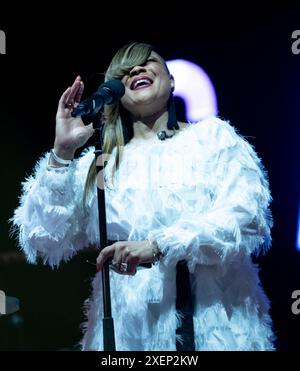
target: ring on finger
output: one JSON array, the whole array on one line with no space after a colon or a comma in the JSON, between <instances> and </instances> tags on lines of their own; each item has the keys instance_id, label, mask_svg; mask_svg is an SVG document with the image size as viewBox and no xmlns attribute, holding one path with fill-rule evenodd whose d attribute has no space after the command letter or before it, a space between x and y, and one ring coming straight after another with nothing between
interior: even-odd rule
<instances>
[{"instance_id":1,"label":"ring on finger","mask_svg":"<svg viewBox=\"0 0 300 371\"><path fill-rule=\"evenodd\" d=\"M113 260L112 260L111 264L111 268L116 271L120 271L120 266L121 264Z\"/></svg>"},{"instance_id":2,"label":"ring on finger","mask_svg":"<svg viewBox=\"0 0 300 371\"><path fill-rule=\"evenodd\" d=\"M128 268L128 264L123 262L122 262L119 267L120 272L126 272Z\"/></svg>"}]
</instances>

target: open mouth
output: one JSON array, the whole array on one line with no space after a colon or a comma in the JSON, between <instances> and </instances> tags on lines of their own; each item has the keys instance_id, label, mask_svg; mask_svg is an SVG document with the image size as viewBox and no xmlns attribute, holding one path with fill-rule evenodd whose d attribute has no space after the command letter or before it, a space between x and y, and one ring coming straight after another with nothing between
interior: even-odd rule
<instances>
[{"instance_id":1,"label":"open mouth","mask_svg":"<svg viewBox=\"0 0 300 371\"><path fill-rule=\"evenodd\" d=\"M132 82L130 87L132 91L133 90L137 90L149 87L150 86L154 83L153 82L150 78L146 77L141 77L137 79L136 79Z\"/></svg>"}]
</instances>

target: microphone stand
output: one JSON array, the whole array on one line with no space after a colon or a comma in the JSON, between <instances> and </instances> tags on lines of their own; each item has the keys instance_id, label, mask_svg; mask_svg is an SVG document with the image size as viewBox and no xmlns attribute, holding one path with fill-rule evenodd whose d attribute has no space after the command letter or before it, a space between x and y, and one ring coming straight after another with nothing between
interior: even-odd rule
<instances>
[{"instance_id":1,"label":"microphone stand","mask_svg":"<svg viewBox=\"0 0 300 371\"><path fill-rule=\"evenodd\" d=\"M79 105L72 113L73 117L90 115L90 112L96 112L90 116L93 124L94 134L94 140L97 177L97 200L98 206L99 228L100 248L101 250L107 246L108 246L107 234L106 211L105 194L104 171L104 163L102 147L102 132L103 126L102 113L105 102L105 92L111 98L112 93L108 88L113 90L117 96L120 95L120 89L112 79L108 87L102 89L102 94L97 97L98 101L97 103L96 98L90 98L88 106L91 106L90 111L86 111L87 107L83 104ZM109 268L110 259L107 259L103 266L102 273L103 303L103 344L104 351L116 351L115 342L114 323L111 310L111 300ZM140 268L151 268L151 263L146 263L144 264L139 264Z\"/></svg>"},{"instance_id":2,"label":"microphone stand","mask_svg":"<svg viewBox=\"0 0 300 371\"><path fill-rule=\"evenodd\" d=\"M101 111L94 115L92 121L93 123L95 143L95 155L97 174L97 196L98 204L99 226L100 248L101 250L108 245L107 236L106 214L105 201L104 172L104 164L102 148L102 130L103 125L102 120L102 113ZM103 304L103 309L104 313L103 322L103 339L104 351L116 351L115 342L114 323L111 311L111 297L110 288L109 265L109 260L105 261L102 271Z\"/></svg>"},{"instance_id":3,"label":"microphone stand","mask_svg":"<svg viewBox=\"0 0 300 371\"><path fill-rule=\"evenodd\" d=\"M121 81L117 79L112 79L101 85L96 93L77 106L71 114L73 117L82 116L90 116L92 120L94 130L95 146L95 154L97 177L97 196L98 206L99 226L100 250L108 246L107 235L106 214L104 172L104 164L102 148L102 130L103 125L102 114L104 104L111 104L122 97L125 92L125 88ZM103 299L103 308L104 312L103 323L103 335L104 351L115 351L115 343L114 324L111 311L111 301L109 273L109 259L103 264L102 275Z\"/></svg>"},{"instance_id":4,"label":"microphone stand","mask_svg":"<svg viewBox=\"0 0 300 371\"><path fill-rule=\"evenodd\" d=\"M100 248L101 250L109 244L107 238L106 210L105 203L104 164L102 145L102 131L103 127L102 118L102 111L100 111L92 117L92 121L94 130L95 151L94 152L96 161L97 181L97 198L98 206L99 226ZM107 259L103 266L102 273L103 304L104 315L103 318L103 331L104 351L116 351L115 343L114 322L111 311L111 295L110 288L109 265L112 259ZM138 269L149 269L153 265L150 263L140 263Z\"/></svg>"}]
</instances>

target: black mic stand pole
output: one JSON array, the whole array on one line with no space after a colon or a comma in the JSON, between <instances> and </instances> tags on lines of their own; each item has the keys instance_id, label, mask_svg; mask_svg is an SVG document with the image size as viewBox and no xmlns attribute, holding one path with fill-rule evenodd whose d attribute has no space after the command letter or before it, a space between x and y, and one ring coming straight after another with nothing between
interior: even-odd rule
<instances>
[{"instance_id":1,"label":"black mic stand pole","mask_svg":"<svg viewBox=\"0 0 300 371\"><path fill-rule=\"evenodd\" d=\"M102 149L102 132L103 126L102 117L102 113L100 110L95 116L94 114L92 121L93 123L95 143L95 155L97 175L97 193L98 205L99 225L100 247L101 250L108 245L107 236L106 214L105 201L104 171L104 161ZM114 322L112 317L111 308L110 278L109 275L109 260L105 261L102 271L103 304L103 309L104 313L103 322L103 337L104 351L116 351L115 343Z\"/></svg>"}]
</instances>

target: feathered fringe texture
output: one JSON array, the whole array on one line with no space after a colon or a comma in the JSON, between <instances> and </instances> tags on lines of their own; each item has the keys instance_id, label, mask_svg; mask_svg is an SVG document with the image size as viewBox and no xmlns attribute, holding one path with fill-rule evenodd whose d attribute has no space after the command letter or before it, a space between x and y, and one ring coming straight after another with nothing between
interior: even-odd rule
<instances>
[{"instance_id":1,"label":"feathered fringe texture","mask_svg":"<svg viewBox=\"0 0 300 371\"><path fill-rule=\"evenodd\" d=\"M254 254L265 253L271 245L271 239L270 230L273 224L269 203L273 200L270 194L267 174L260 160L251 145L235 132L234 128L228 123L212 117L187 129L182 135L193 149L193 142L203 143L203 150L198 155L204 157L203 162L211 165L209 173L203 174L201 161L195 164L194 168L197 177L203 184L203 176L205 176L206 187L212 186L212 204L204 209L202 201L202 210L196 210L201 194L194 193L194 207L181 207L181 215L175 217L173 223L171 213L167 223L162 221L147 234L147 238L157 240L162 251L166 256L164 260L165 264L174 266L178 260L187 258L189 262L189 267L192 272L197 264L223 264L227 261L234 260L243 251L247 254ZM157 197L165 209L180 209L177 202L166 203L167 200L162 197ZM139 233L142 237L143 224L139 223L134 229L139 229ZM174 141L173 152L179 151ZM198 186L197 192L203 191ZM144 220L148 214L144 213Z\"/></svg>"},{"instance_id":2,"label":"feathered fringe texture","mask_svg":"<svg viewBox=\"0 0 300 371\"><path fill-rule=\"evenodd\" d=\"M20 247L24 252L29 263L35 263L40 256L44 264L48 264L52 267L58 267L61 261L68 262L78 250L89 244L89 236L86 235L85 230L87 223L87 216L81 202L84 182L84 176L88 168L89 156L86 155L78 160L74 160L68 168L50 169L48 166L49 152L40 158L35 167L32 175L26 178L22 185L22 193L20 199L20 206L15 210L14 215L9 221L12 224L10 234L14 237L18 238Z\"/></svg>"},{"instance_id":3,"label":"feathered fringe texture","mask_svg":"<svg viewBox=\"0 0 300 371\"><path fill-rule=\"evenodd\" d=\"M211 118L192 125L168 142L156 141L145 148L130 144L125 147L122 161L127 158L128 166L120 165L117 175L123 182L118 190L110 189L107 193L107 211L108 235L133 240L156 239L165 255L157 268L139 271L134 277L120 276L111 271L112 309L115 320L116 344L118 350L176 350L176 331L181 319L175 308L176 283L175 266L178 260L186 259L194 282L193 291L196 296L196 311L194 317L196 350L271 350L273 338L268 310L269 304L260 286L258 273L249 262L250 255L267 251L271 242L270 232L272 221L269 205L271 200L267 176L255 151L228 123L216 118ZM14 232L19 234L20 244L30 262L35 262L38 256L52 266L68 260L81 248L99 240L96 197L89 199L86 208L82 205L84 184L89 166L93 158L92 152L88 151L68 169L59 172L47 170L47 155L37 164L33 178L29 177L24 184L20 205L12 219ZM84 306L89 323L83 326L85 333L82 345L83 350L102 350L102 294L101 275L97 274L93 283L93 293ZM179 172L179 164L185 154L190 154L191 161L183 161L183 176ZM163 177L153 176L156 170L144 166L148 163L159 167Z\"/></svg>"},{"instance_id":4,"label":"feathered fringe texture","mask_svg":"<svg viewBox=\"0 0 300 371\"><path fill-rule=\"evenodd\" d=\"M151 285L155 272L150 272L151 270L138 271L136 277L120 277L115 272L110 272L112 305L112 314L114 319L116 350L176 350L176 329L181 323L181 316L175 310L174 295L175 285L173 280L168 287L168 291L160 302L153 299L151 292ZM92 284L93 290L91 296L84 304L84 310L87 320L81 327L84 333L83 339L81 343L82 350L88 351L91 350L103 351L103 332L102 321L103 315L102 292L102 281L101 274L97 274ZM162 283L163 281L161 273L158 273ZM174 278L174 271L171 276Z\"/></svg>"}]
</instances>

